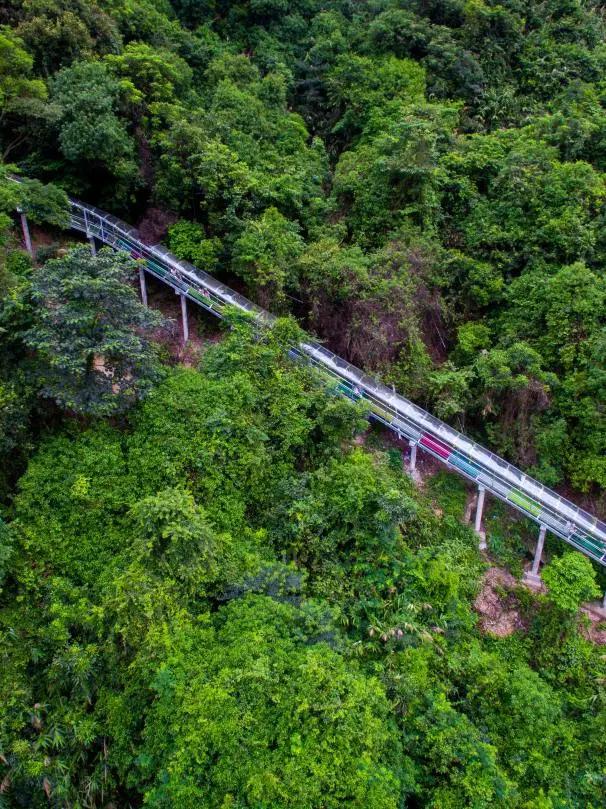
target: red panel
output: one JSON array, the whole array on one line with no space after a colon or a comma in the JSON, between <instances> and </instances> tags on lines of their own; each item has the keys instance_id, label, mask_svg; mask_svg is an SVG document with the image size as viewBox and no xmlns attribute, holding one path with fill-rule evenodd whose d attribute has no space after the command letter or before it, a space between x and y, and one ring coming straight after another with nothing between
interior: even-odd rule
<instances>
[{"instance_id":1,"label":"red panel","mask_svg":"<svg viewBox=\"0 0 606 809\"><path fill-rule=\"evenodd\" d=\"M427 435L423 435L419 443L436 453L440 457L446 459L450 456L452 451L440 442L433 438Z\"/></svg>"}]
</instances>

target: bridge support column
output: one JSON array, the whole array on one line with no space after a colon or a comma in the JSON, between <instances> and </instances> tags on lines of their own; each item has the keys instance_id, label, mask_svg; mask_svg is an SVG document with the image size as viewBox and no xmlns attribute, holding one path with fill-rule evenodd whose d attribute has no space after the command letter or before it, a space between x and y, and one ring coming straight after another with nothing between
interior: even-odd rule
<instances>
[{"instance_id":1,"label":"bridge support column","mask_svg":"<svg viewBox=\"0 0 606 809\"><path fill-rule=\"evenodd\" d=\"M605 612L606 610L606 591L605 591L602 602L602 608Z\"/></svg>"},{"instance_id":2,"label":"bridge support column","mask_svg":"<svg viewBox=\"0 0 606 809\"><path fill-rule=\"evenodd\" d=\"M180 296L181 300L182 327L183 339L183 343L184 345L188 342L189 338L188 317L187 306L187 299L185 295L181 294Z\"/></svg>"},{"instance_id":3,"label":"bridge support column","mask_svg":"<svg viewBox=\"0 0 606 809\"><path fill-rule=\"evenodd\" d=\"M91 248L91 252L93 256L96 255L96 244L94 236L90 235L89 234L88 239Z\"/></svg>"},{"instance_id":4,"label":"bridge support column","mask_svg":"<svg viewBox=\"0 0 606 809\"><path fill-rule=\"evenodd\" d=\"M409 471L413 474L416 470L417 452L417 444L414 440L409 440L410 454L409 467Z\"/></svg>"},{"instance_id":5,"label":"bridge support column","mask_svg":"<svg viewBox=\"0 0 606 809\"><path fill-rule=\"evenodd\" d=\"M484 486L480 485L478 488L478 495L475 518L475 532L480 536L479 549L484 551L487 547L485 532L482 529L482 524L483 510L485 498L485 493L486 491Z\"/></svg>"},{"instance_id":6,"label":"bridge support column","mask_svg":"<svg viewBox=\"0 0 606 809\"><path fill-rule=\"evenodd\" d=\"M531 585L537 586L541 584L541 579L539 573L547 527L541 524L538 538L531 570L526 572L523 577L526 582Z\"/></svg>"},{"instance_id":7,"label":"bridge support column","mask_svg":"<svg viewBox=\"0 0 606 809\"><path fill-rule=\"evenodd\" d=\"M31 258L34 259L34 254L31 239L28 222L26 214L19 210L22 232L25 246L28 253Z\"/></svg>"},{"instance_id":8,"label":"bridge support column","mask_svg":"<svg viewBox=\"0 0 606 809\"><path fill-rule=\"evenodd\" d=\"M139 276L141 295L143 305L146 307L148 306L148 301L146 283L145 272L142 266L139 266Z\"/></svg>"}]
</instances>

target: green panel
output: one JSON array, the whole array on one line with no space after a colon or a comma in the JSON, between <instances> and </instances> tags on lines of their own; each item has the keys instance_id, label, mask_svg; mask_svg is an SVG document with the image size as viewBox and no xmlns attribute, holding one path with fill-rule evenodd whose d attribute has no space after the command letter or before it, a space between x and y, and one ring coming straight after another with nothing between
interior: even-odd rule
<instances>
[{"instance_id":1,"label":"green panel","mask_svg":"<svg viewBox=\"0 0 606 809\"><path fill-rule=\"evenodd\" d=\"M161 267L155 262L146 258L146 263L149 268L156 273L164 277L168 275L168 271Z\"/></svg>"},{"instance_id":2,"label":"green panel","mask_svg":"<svg viewBox=\"0 0 606 809\"><path fill-rule=\"evenodd\" d=\"M606 549L590 538L586 536L575 533L573 533L570 538L570 539L575 545L584 549L593 554L601 557L605 553Z\"/></svg>"},{"instance_id":3,"label":"green panel","mask_svg":"<svg viewBox=\"0 0 606 809\"><path fill-rule=\"evenodd\" d=\"M206 306L209 306L213 305L213 302L209 296L205 296L194 288L190 287L187 291L189 295L202 303Z\"/></svg>"},{"instance_id":4,"label":"green panel","mask_svg":"<svg viewBox=\"0 0 606 809\"><path fill-rule=\"evenodd\" d=\"M531 500L520 492L516 490L512 490L507 496L508 500L524 509L529 513L535 516L540 516L541 508L536 502Z\"/></svg>"},{"instance_id":5,"label":"green panel","mask_svg":"<svg viewBox=\"0 0 606 809\"><path fill-rule=\"evenodd\" d=\"M370 411L381 417L381 418L390 423L393 421L393 416L389 412L384 410L375 404L370 402Z\"/></svg>"}]
</instances>

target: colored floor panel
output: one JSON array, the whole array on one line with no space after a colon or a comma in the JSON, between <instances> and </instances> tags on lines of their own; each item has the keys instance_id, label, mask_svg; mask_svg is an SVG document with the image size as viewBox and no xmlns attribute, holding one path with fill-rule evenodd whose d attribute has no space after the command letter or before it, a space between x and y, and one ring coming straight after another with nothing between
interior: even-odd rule
<instances>
[{"instance_id":1,"label":"colored floor panel","mask_svg":"<svg viewBox=\"0 0 606 809\"><path fill-rule=\"evenodd\" d=\"M451 454L451 450L435 439L427 435L423 435L419 443L426 448L431 450L440 457L447 460Z\"/></svg>"},{"instance_id":2,"label":"colored floor panel","mask_svg":"<svg viewBox=\"0 0 606 809\"><path fill-rule=\"evenodd\" d=\"M571 542L583 549L599 557L600 557L606 552L606 548L600 545L589 537L574 532L570 537Z\"/></svg>"},{"instance_id":3,"label":"colored floor panel","mask_svg":"<svg viewBox=\"0 0 606 809\"><path fill-rule=\"evenodd\" d=\"M457 453L455 453L450 456L448 460L450 464L465 472L468 475L474 479L476 479L480 473L480 470Z\"/></svg>"},{"instance_id":4,"label":"colored floor panel","mask_svg":"<svg viewBox=\"0 0 606 809\"><path fill-rule=\"evenodd\" d=\"M513 490L508 494L507 499L513 503L519 506L531 514L538 517L541 511L540 506L536 503L517 491Z\"/></svg>"}]
</instances>

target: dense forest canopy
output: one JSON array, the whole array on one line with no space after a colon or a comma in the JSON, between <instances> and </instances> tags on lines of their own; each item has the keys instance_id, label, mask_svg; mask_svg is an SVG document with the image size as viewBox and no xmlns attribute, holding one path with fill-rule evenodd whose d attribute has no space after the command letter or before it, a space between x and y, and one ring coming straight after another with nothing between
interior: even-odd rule
<instances>
[{"instance_id":1,"label":"dense forest canopy","mask_svg":"<svg viewBox=\"0 0 606 809\"><path fill-rule=\"evenodd\" d=\"M337 351L553 486L561 486L606 515L606 238L606 30L602 5L588 0L294 0L94 0L5 0L0 15L0 807L207 807L211 809L466 809L598 809L606 804L606 667L577 614L581 601L597 596L596 572L584 557L553 546L544 574L548 595L511 590L518 624L507 638L481 633L473 607L485 568L471 530L412 486L396 453L363 446L364 415L309 370L289 363L285 349L301 336L293 316ZM123 255L67 242L67 194L76 195L140 225L141 231L285 317L263 335L234 313L220 342L205 349L196 367L177 365L166 346L172 323L138 303L135 263ZM495 533L491 550L508 562L526 550L516 526L507 541ZM19 246L16 208L38 229L34 262Z\"/></svg>"},{"instance_id":2,"label":"dense forest canopy","mask_svg":"<svg viewBox=\"0 0 606 809\"><path fill-rule=\"evenodd\" d=\"M179 254L228 277L240 276L251 295L280 312L296 301L309 326L356 363L373 370L442 417L455 422L552 485L566 482L598 499L606 481L603 366L604 362L604 173L606 169L604 87L606 49L601 5L575 0L435 1L378 0L374 2L215 2L11 0L0 13L0 140L5 161L17 162L25 172L137 221L143 219L154 238L166 237Z\"/></svg>"},{"instance_id":3,"label":"dense forest canopy","mask_svg":"<svg viewBox=\"0 0 606 809\"><path fill-rule=\"evenodd\" d=\"M361 410L330 393L314 373L287 360L285 348L297 337L290 322L282 322L262 340L237 319L228 337L206 352L200 369L171 368L123 423L69 424L44 440L20 483L10 525L2 540L0 753L6 773L0 797L6 806L42 806L267 807L493 807L535 809L602 806L604 798L605 669L602 652L577 631L579 601L596 593L591 563L575 552L557 558L548 566L549 598L518 594L525 630L501 641L480 635L471 607L482 569L473 532L453 518L439 519L388 454L363 451L351 441L365 423Z\"/></svg>"}]
</instances>

